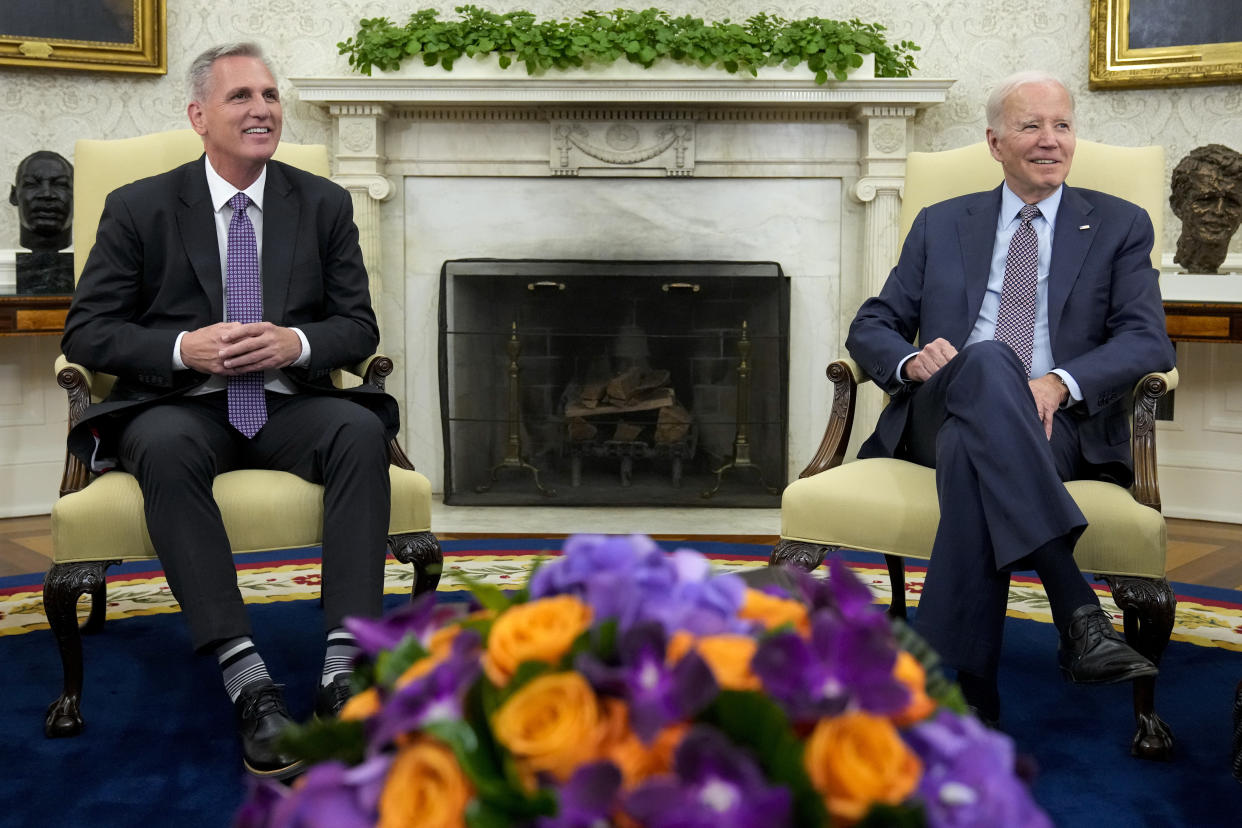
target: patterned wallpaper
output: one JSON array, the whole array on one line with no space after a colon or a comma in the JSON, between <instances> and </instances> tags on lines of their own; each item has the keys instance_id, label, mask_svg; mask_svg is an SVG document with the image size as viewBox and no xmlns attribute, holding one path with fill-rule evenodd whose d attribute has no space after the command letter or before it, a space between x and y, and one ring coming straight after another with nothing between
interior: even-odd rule
<instances>
[{"instance_id":1,"label":"patterned wallpaper","mask_svg":"<svg viewBox=\"0 0 1242 828\"><path fill-rule=\"evenodd\" d=\"M1169 167L1196 146L1217 141L1242 150L1242 84L1145 90L1087 91L1089 0L1052 4L1042 0L823 0L817 3L698 0L667 0L661 6L674 13L718 19L768 11L792 18L816 15L877 21L886 25L894 39L911 39L923 48L917 57L921 76L957 78L946 103L925 112L914 124L913 149L951 149L983 138L982 104L992 82L1009 71L1040 67L1060 74L1077 97L1079 134L1092 140L1131 145L1157 143L1165 145ZM344 74L348 68L334 45L354 33L359 18L387 15L397 21L429 3L419 0L253 0L169 0L168 5L168 76L154 76L0 67L0 115L5 138L0 147L0 175L10 183L19 160L34 149L53 149L72 159L73 141L79 137L126 137L186 125L183 74L193 56L207 46L231 39L254 39L263 43L282 77ZM290 141L313 142L328 140L328 117L316 108L299 103L291 92L286 93L285 134ZM619 4L533 0L527 3L490 5L496 9L527 8L543 16L561 16L589 8L610 8ZM16 209L0 201L0 250L18 246ZM1167 210L1165 250L1173 249L1181 224ZM1242 252L1241 233L1230 249ZM638 0L634 8L654 4L653 0Z\"/></svg>"}]
</instances>

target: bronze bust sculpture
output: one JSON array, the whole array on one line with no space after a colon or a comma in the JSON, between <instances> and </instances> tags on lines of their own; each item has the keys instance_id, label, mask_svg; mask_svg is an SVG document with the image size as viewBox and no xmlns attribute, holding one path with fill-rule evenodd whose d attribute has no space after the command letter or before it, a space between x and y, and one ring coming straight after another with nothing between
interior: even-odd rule
<instances>
[{"instance_id":1,"label":"bronze bust sculpture","mask_svg":"<svg viewBox=\"0 0 1242 828\"><path fill-rule=\"evenodd\" d=\"M69 293L73 291L72 255L60 252L71 243L73 169L69 161L56 152L42 150L29 154L19 163L9 198L10 203L17 207L20 227L20 244L33 252L17 254L17 291L24 294L50 294Z\"/></svg>"},{"instance_id":2,"label":"bronze bust sculpture","mask_svg":"<svg viewBox=\"0 0 1242 828\"><path fill-rule=\"evenodd\" d=\"M1221 144L1210 144L1193 149L1179 162L1172 173L1170 204L1175 214L1182 222L1175 260L1186 272L1215 274L1227 255L1230 241L1242 222L1242 154Z\"/></svg>"}]
</instances>

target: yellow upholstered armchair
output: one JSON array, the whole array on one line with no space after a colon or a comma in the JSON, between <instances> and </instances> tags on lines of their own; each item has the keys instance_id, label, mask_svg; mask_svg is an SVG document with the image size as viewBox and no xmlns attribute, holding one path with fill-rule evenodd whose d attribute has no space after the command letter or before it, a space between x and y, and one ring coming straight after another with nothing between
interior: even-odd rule
<instances>
[{"instance_id":1,"label":"yellow upholstered armchair","mask_svg":"<svg viewBox=\"0 0 1242 828\"><path fill-rule=\"evenodd\" d=\"M934 470L901 460L880 458L843 462L850 439L859 384L869 379L852 359L833 361L826 372L835 389L827 427L817 454L782 495L780 539L770 561L814 569L832 549L850 549L884 553L892 585L891 615L905 617L904 559L929 560L939 517ZM1166 576L1166 527L1160 508L1155 445L1155 408L1158 399L1178 384L1176 371L1145 375L1135 388L1131 440L1136 480L1130 491L1103 481L1072 481L1065 485L1090 523L1074 550L1079 568L1105 581L1123 614L1126 640L1141 653L1157 664L1169 640L1177 603ZM1163 148L1159 147L1124 148L1079 141L1069 184L1115 193L1148 209L1156 228L1153 262L1159 263L1164 186ZM903 239L921 207L958 195L996 187L1002 173L981 142L955 151L910 154L901 221ZM1154 711L1155 677L1133 682L1136 729L1130 752L1143 758L1168 759L1172 753L1172 733Z\"/></svg>"},{"instance_id":2,"label":"yellow upholstered armchair","mask_svg":"<svg viewBox=\"0 0 1242 828\"><path fill-rule=\"evenodd\" d=\"M53 563L44 583L44 609L60 650L64 676L63 691L46 713L46 736L75 736L84 726L79 706L84 674L81 634L102 630L106 604L106 569L114 563L156 558L147 532L142 495L133 476L117 470L94 478L77 458L67 453L60 494L51 514ZM316 546L322 541L322 488L285 471L239 470L219 475L213 488L235 554ZM124 183L162 172L201 155L201 138L190 129L112 141L78 140L75 149L75 278L80 275L92 245L106 194ZM428 479L415 471L395 439L390 444L391 511L388 548L396 558L415 567L414 595L436 589L443 555L430 527L431 491ZM114 378L68 362L62 355L55 364L57 382L68 391L70 428L77 422L88 405L105 397ZM329 171L327 149L322 145L281 144L275 158L326 177ZM377 354L353 369L353 383L366 382L381 388L394 366L389 358ZM90 614L80 627L76 605L82 595L90 595ZM350 382L343 371L337 382Z\"/></svg>"}]
</instances>

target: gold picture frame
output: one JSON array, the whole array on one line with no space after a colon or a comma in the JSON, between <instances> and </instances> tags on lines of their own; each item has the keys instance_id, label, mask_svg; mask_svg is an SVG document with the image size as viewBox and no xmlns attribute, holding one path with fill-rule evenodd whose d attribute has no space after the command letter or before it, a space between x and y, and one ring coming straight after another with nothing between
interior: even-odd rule
<instances>
[{"instance_id":1,"label":"gold picture frame","mask_svg":"<svg viewBox=\"0 0 1242 828\"><path fill-rule=\"evenodd\" d=\"M167 74L166 0L60 0L56 2L0 0L0 65L155 74Z\"/></svg>"},{"instance_id":2,"label":"gold picture frame","mask_svg":"<svg viewBox=\"0 0 1242 828\"><path fill-rule=\"evenodd\" d=\"M1167 39L1153 38L1153 29L1159 29L1158 8L1164 3L1172 12L1171 0L1091 0L1089 89L1120 87L1142 88L1203 84L1217 84L1242 81L1242 39L1233 42L1189 43L1178 42L1178 37L1170 34ZM1237 27L1236 4L1209 4L1208 13L1215 9L1223 16L1221 20L1194 18L1199 29L1210 31L1218 24L1217 31L1229 31ZM1151 19L1144 21L1147 47L1131 49L1132 5ZM1195 11L1203 15L1206 9L1200 8ZM1187 13L1183 2L1181 14Z\"/></svg>"}]
</instances>

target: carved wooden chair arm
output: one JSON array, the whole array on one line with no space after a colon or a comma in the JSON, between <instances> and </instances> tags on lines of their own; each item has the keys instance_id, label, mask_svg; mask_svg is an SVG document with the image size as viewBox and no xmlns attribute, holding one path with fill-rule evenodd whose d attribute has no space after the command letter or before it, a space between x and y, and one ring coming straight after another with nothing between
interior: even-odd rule
<instances>
[{"instance_id":1,"label":"carved wooden chair arm","mask_svg":"<svg viewBox=\"0 0 1242 828\"><path fill-rule=\"evenodd\" d=\"M338 386L342 385L340 374L345 372L361 379L362 383L374 386L380 390L385 390L385 380L394 370L394 363L389 357L378 353L372 355L357 365L344 371L338 372L334 379ZM413 465L404 452L397 440L389 440L389 463L402 469L415 470Z\"/></svg>"},{"instance_id":2,"label":"carved wooden chair arm","mask_svg":"<svg viewBox=\"0 0 1242 828\"><path fill-rule=\"evenodd\" d=\"M829 364L825 373L834 386L833 399L826 428L817 453L798 477L807 477L840 465L849 442L854 418L858 384L871 380L854 361L846 356Z\"/></svg>"},{"instance_id":3,"label":"carved wooden chair arm","mask_svg":"<svg viewBox=\"0 0 1242 828\"><path fill-rule=\"evenodd\" d=\"M78 364L69 362L64 355L58 355L54 367L57 384L66 390L68 398L68 425L71 429L81 418L84 411L91 402L91 386L95 378L90 370ZM64 495L82 489L90 480L89 470L73 455L67 451L60 486L60 495Z\"/></svg>"},{"instance_id":4,"label":"carved wooden chair arm","mask_svg":"<svg viewBox=\"0 0 1242 828\"><path fill-rule=\"evenodd\" d=\"M1179 377L1176 368L1166 372L1155 372L1145 375L1135 386L1133 416L1131 434L1131 444L1135 479L1130 491L1138 502L1160 511L1161 503L1157 473L1156 438L1155 418L1157 401L1167 393L1177 387Z\"/></svg>"}]
</instances>

